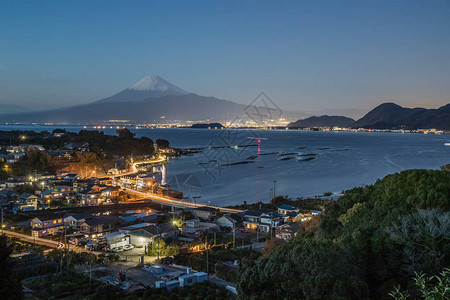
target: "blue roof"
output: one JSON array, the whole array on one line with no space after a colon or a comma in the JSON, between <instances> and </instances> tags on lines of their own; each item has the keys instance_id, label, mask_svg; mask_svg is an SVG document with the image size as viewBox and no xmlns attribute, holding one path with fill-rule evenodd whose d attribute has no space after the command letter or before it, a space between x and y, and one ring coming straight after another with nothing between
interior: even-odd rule
<instances>
[{"instance_id":1,"label":"blue roof","mask_svg":"<svg viewBox=\"0 0 450 300\"><path fill-rule=\"evenodd\" d=\"M127 222L133 222L137 220L135 217L130 216L126 216L124 217L120 217L121 219Z\"/></svg>"},{"instance_id":2,"label":"blue roof","mask_svg":"<svg viewBox=\"0 0 450 300\"><path fill-rule=\"evenodd\" d=\"M41 195L49 195L54 191L52 190L47 190L43 192L42 191Z\"/></svg>"},{"instance_id":3,"label":"blue roof","mask_svg":"<svg viewBox=\"0 0 450 300\"><path fill-rule=\"evenodd\" d=\"M279 209L288 210L297 210L297 208L293 206L285 204L281 205L277 208Z\"/></svg>"},{"instance_id":4,"label":"blue roof","mask_svg":"<svg viewBox=\"0 0 450 300\"><path fill-rule=\"evenodd\" d=\"M315 210L313 210L312 213L317 213L317 214L321 213L321 211Z\"/></svg>"}]
</instances>

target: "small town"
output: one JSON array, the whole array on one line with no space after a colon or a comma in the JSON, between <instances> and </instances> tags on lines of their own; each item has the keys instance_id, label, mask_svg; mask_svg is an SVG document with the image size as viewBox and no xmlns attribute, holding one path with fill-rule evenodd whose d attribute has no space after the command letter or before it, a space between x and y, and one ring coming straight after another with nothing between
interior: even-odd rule
<instances>
[{"instance_id":1,"label":"small town","mask_svg":"<svg viewBox=\"0 0 450 300\"><path fill-rule=\"evenodd\" d=\"M213 1L135 1L5 0L0 5L0 300L298 300L302 299L377 300L450 300L450 45L450 1L435 0L359 1Z\"/></svg>"},{"instance_id":2,"label":"small town","mask_svg":"<svg viewBox=\"0 0 450 300\"><path fill-rule=\"evenodd\" d=\"M94 152L89 140L77 142L63 142L94 134L87 131L77 134L56 130L31 138L20 132L12 133L9 141L46 138L46 144L9 144L0 146L0 157L3 180L0 184L0 199L2 215L2 233L22 246L13 255L24 281L24 291L33 295L33 279L27 287L27 279L42 275L51 270L56 273L73 268L82 273L89 272L89 276L105 284L116 286L126 293L149 289L164 289L168 291L206 281L224 288L229 295L236 295L236 275L243 260L254 260L269 250L272 244L292 239L300 229L302 222L309 222L321 212L320 208L325 202L317 199L301 209L284 197L273 195L273 201L268 205L244 205L237 207L215 207L187 199L183 194L164 185L164 163L174 158L177 149L170 148L168 142L159 140L152 145L154 149L140 155L120 156L114 154L113 168L106 168L97 161L99 156L103 158L101 163L108 165L110 153ZM117 130L120 139L135 140L134 136L126 129ZM79 264L70 263L74 254L82 257ZM24 176L12 176L25 170L29 173Z\"/></svg>"}]
</instances>

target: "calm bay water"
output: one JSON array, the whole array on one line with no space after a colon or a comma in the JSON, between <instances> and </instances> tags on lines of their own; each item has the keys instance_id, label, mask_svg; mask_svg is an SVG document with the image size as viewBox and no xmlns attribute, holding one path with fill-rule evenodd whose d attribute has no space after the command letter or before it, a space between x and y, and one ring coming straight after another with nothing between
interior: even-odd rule
<instances>
[{"instance_id":1,"label":"calm bay water","mask_svg":"<svg viewBox=\"0 0 450 300\"><path fill-rule=\"evenodd\" d=\"M244 201L250 203L260 201L267 202L270 198L270 191L276 179L276 194L294 197L317 195L327 192L338 192L354 187L373 183L388 174L414 168L437 169L441 166L450 162L450 147L443 144L450 141L450 135L436 135L381 133L327 132L272 130L217 130L195 129L130 129L139 136L146 136L154 140L161 138L169 140L172 146L181 148L210 147L192 156L185 156L174 159L165 165L164 180L171 188L181 190L185 195L199 202L220 205L240 204ZM51 126L6 126L0 126L0 130L54 130ZM225 165L250 160L252 163L227 166ZM82 127L66 126L66 130L77 131ZM249 147L231 147L217 149L213 147L244 145ZM113 134L115 129L103 129L108 134ZM316 157L308 161L300 161L309 157ZM257 145L260 137L260 146Z\"/></svg>"}]
</instances>

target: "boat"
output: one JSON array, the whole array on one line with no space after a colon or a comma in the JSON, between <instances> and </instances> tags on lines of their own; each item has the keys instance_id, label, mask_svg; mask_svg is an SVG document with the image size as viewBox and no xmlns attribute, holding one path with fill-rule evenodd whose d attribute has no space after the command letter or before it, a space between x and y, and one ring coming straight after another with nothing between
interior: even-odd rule
<instances>
[{"instance_id":1,"label":"boat","mask_svg":"<svg viewBox=\"0 0 450 300\"><path fill-rule=\"evenodd\" d=\"M446 146L450 146L450 141L449 143L445 143L444 145Z\"/></svg>"}]
</instances>

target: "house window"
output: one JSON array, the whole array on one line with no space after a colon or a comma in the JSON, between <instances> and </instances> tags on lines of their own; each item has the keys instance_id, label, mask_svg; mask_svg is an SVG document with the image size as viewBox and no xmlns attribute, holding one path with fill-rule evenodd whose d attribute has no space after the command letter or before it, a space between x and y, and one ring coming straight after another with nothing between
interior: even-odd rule
<instances>
[{"instance_id":1,"label":"house window","mask_svg":"<svg viewBox=\"0 0 450 300\"><path fill-rule=\"evenodd\" d=\"M56 224L58 222L55 220L53 220L53 224Z\"/></svg>"}]
</instances>

